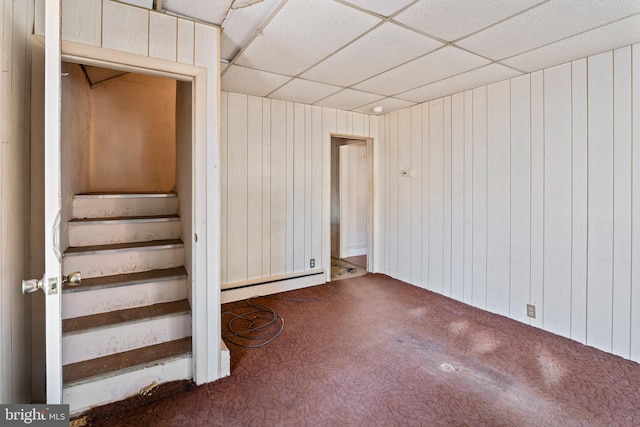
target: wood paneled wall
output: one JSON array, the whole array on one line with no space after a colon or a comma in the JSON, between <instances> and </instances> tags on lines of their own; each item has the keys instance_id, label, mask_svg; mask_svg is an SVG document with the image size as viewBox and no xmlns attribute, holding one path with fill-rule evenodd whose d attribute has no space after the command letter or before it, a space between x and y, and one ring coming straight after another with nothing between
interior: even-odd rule
<instances>
[{"instance_id":1,"label":"wood paneled wall","mask_svg":"<svg viewBox=\"0 0 640 427\"><path fill-rule=\"evenodd\" d=\"M2 76L0 98L0 306L0 322L2 329L0 336L0 403L15 403L28 401L30 384L27 368L29 356L27 339L29 332L26 313L27 298L21 294L21 282L25 278L29 234L27 230L28 209L29 131L31 56L29 35L33 26L34 12L34 1L16 0L3 0L0 4L0 40L2 48Z\"/></svg>"},{"instance_id":2,"label":"wood paneled wall","mask_svg":"<svg viewBox=\"0 0 640 427\"><path fill-rule=\"evenodd\" d=\"M490 311L495 312L621 356L640 361L640 159L640 45L634 45L443 98L385 115L379 122L381 187L380 269L394 277ZM526 317L526 304L536 305L537 318ZM400 170L414 168L413 178L400 177Z\"/></svg>"},{"instance_id":3,"label":"wood paneled wall","mask_svg":"<svg viewBox=\"0 0 640 427\"><path fill-rule=\"evenodd\" d=\"M314 258L317 268L329 266L329 229L330 135L377 136L377 118L369 115L238 94L221 92L221 170L222 214L221 265L223 285L311 270L309 260Z\"/></svg>"}]
</instances>

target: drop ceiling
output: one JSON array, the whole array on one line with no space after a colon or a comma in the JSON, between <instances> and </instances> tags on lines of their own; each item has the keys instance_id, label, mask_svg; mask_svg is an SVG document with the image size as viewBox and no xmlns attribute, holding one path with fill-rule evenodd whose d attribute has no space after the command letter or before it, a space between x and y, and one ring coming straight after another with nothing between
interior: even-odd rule
<instances>
[{"instance_id":1,"label":"drop ceiling","mask_svg":"<svg viewBox=\"0 0 640 427\"><path fill-rule=\"evenodd\" d=\"M559 64L612 49L640 42L640 0L293 0L147 0L158 10L221 25L221 90L372 114L372 106L383 106L386 112Z\"/></svg>"}]
</instances>

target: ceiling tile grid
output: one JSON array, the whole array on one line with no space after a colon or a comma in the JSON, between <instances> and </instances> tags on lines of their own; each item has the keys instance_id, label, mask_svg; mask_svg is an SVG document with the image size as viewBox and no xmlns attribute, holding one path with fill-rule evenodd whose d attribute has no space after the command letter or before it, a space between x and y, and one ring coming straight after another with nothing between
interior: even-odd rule
<instances>
[{"instance_id":1,"label":"ceiling tile grid","mask_svg":"<svg viewBox=\"0 0 640 427\"><path fill-rule=\"evenodd\" d=\"M160 3L149 0L119 0L140 7L152 8L162 4L162 12L180 15L221 26L221 87L226 91L370 113L373 106L381 106L387 112L462 91L640 42L640 0L189 0L164 0Z\"/></svg>"}]
</instances>

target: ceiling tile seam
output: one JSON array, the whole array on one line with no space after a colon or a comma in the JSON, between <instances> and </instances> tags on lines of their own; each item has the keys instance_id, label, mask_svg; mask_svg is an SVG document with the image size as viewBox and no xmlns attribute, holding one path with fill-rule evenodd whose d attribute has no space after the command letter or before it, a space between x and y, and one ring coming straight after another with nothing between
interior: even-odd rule
<instances>
[{"instance_id":1,"label":"ceiling tile seam","mask_svg":"<svg viewBox=\"0 0 640 427\"><path fill-rule=\"evenodd\" d=\"M387 17L383 15L381 15L357 5L344 0L333 0L336 2L359 11L382 19L389 20L413 6L421 0L414 0L410 3L395 12Z\"/></svg>"},{"instance_id":2,"label":"ceiling tile seam","mask_svg":"<svg viewBox=\"0 0 640 427\"><path fill-rule=\"evenodd\" d=\"M302 78L298 77L292 77L292 78L272 91L265 95L266 98L279 99L279 98L272 97L273 94L283 87L290 83L294 80L297 79L313 83L317 83L330 86L334 86L338 89L330 94L322 97L314 101L309 105L313 105L322 100L338 93L345 89L344 87L337 85L333 85L326 83Z\"/></svg>"},{"instance_id":3,"label":"ceiling tile seam","mask_svg":"<svg viewBox=\"0 0 640 427\"><path fill-rule=\"evenodd\" d=\"M542 6L550 2L552 0L545 0L513 14L497 21L473 32L458 38L452 41L452 43L457 43L465 39L475 35L486 30L501 24L520 15L524 14L534 9Z\"/></svg>"},{"instance_id":4,"label":"ceiling tile seam","mask_svg":"<svg viewBox=\"0 0 640 427\"><path fill-rule=\"evenodd\" d=\"M390 68L368 77L360 81L344 87L345 89L349 89L356 90L363 92L361 89L357 89L354 87L369 80L400 67L434 53L448 46L449 45L444 45L411 59ZM388 96L390 95L376 93L374 92L368 92L373 93L382 96Z\"/></svg>"},{"instance_id":5,"label":"ceiling tile seam","mask_svg":"<svg viewBox=\"0 0 640 427\"><path fill-rule=\"evenodd\" d=\"M265 20L262 24L258 26L255 32L245 45L240 48L240 49L229 62L229 65L235 65L237 60L248 48L251 44L258 36L262 34L263 30L267 27L289 0L281 0L280 4L279 4ZM227 67L221 74L221 76L225 74L230 67Z\"/></svg>"},{"instance_id":6,"label":"ceiling tile seam","mask_svg":"<svg viewBox=\"0 0 640 427\"><path fill-rule=\"evenodd\" d=\"M385 20L383 20L375 25L352 40L348 42L310 66L298 73L293 77L298 77L310 70L314 67L325 61L331 57L349 46L354 43L358 40L369 34L376 29L384 24Z\"/></svg>"},{"instance_id":7,"label":"ceiling tile seam","mask_svg":"<svg viewBox=\"0 0 640 427\"><path fill-rule=\"evenodd\" d=\"M388 97L393 97L401 100L410 102L414 102L416 101L405 99L400 96L411 91L423 88L430 85L438 83L451 78L457 77L463 74L472 72L488 66L493 64L489 63L491 64L486 64L452 75L418 86L408 90L391 95ZM521 72L523 75L527 73Z\"/></svg>"},{"instance_id":8,"label":"ceiling tile seam","mask_svg":"<svg viewBox=\"0 0 640 427\"><path fill-rule=\"evenodd\" d=\"M318 103L325 100L330 97L335 95L347 89L347 88L342 89L342 90L330 95L324 97L316 101L316 103ZM379 95L382 98L372 102L378 102L379 102L387 97L383 95ZM366 105L370 104L371 102L369 102L362 105L363 106L356 107L352 109L346 111L351 111ZM359 91L358 92L366 93L367 94L378 95L378 94L373 93L369 92ZM356 89L351 89L354 90Z\"/></svg>"},{"instance_id":9,"label":"ceiling tile seam","mask_svg":"<svg viewBox=\"0 0 640 427\"><path fill-rule=\"evenodd\" d=\"M597 30L602 28L616 23L623 20L631 18L636 16L640 16L640 12L636 12L636 13L619 18L614 20L570 35L538 46L522 52L506 57L496 60L497 61L503 61L511 59L516 57L522 55L532 52L536 50L541 49L554 44L562 42L567 40L584 34L593 31Z\"/></svg>"},{"instance_id":10,"label":"ceiling tile seam","mask_svg":"<svg viewBox=\"0 0 640 427\"><path fill-rule=\"evenodd\" d=\"M520 70L512 66L505 64L501 63L500 60L497 60L479 53L464 47L460 46L459 46L453 42L448 45L468 53L482 58L488 61L490 62L488 63L493 63L507 67L519 72L524 73L526 72L521 70ZM488 65L490 64L485 64Z\"/></svg>"}]
</instances>

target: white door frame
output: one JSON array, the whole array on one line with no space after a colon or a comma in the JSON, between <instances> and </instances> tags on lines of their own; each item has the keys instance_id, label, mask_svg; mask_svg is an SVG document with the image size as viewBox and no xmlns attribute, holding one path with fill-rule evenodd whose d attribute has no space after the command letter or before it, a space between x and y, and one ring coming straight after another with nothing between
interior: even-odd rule
<instances>
[{"instance_id":1,"label":"white door frame","mask_svg":"<svg viewBox=\"0 0 640 427\"><path fill-rule=\"evenodd\" d=\"M333 148L333 138L337 138L351 140L359 142L362 141L366 142L367 186L367 272L374 272L374 229L375 189L374 182L376 182L377 176L374 166L374 138L371 136L363 136L335 133L331 132L328 136L329 139L325 153L326 165L326 170L325 175L329 181L325 181L324 202L324 229L326 232L323 238L324 253L323 254L323 268L325 271L327 282L331 281L331 187L331 151Z\"/></svg>"},{"instance_id":2,"label":"white door frame","mask_svg":"<svg viewBox=\"0 0 640 427\"><path fill-rule=\"evenodd\" d=\"M215 151L218 147L207 147L207 68L178 63L66 41L62 41L60 45L58 65L63 61L85 64L156 76L165 77L192 83L192 153L191 166L192 216L191 221L193 234L187 243L192 245L191 283L193 358L193 378L196 383L200 384L217 379L226 374L226 367L221 359L220 314L220 293L219 280L209 285L211 273L207 253L216 244L207 241L207 236L216 236L215 230L217 225L208 220L216 215L211 209L219 209L219 202L210 198L217 193L207 187L218 170L208 167L208 151ZM219 179L213 178L214 182L219 186ZM47 6L51 4L58 4L58 2L47 2ZM60 310L60 300L58 295L57 303ZM58 118L60 104L58 100ZM41 37L33 36L40 39L46 45ZM58 119L58 136L60 131ZM60 362L60 379L62 371ZM220 256L216 252L212 256Z\"/></svg>"}]
</instances>

